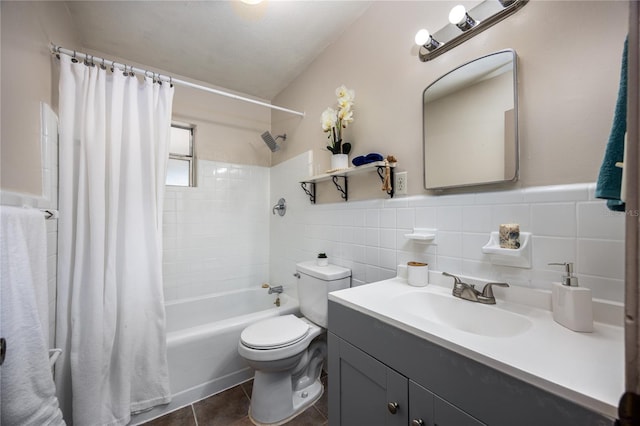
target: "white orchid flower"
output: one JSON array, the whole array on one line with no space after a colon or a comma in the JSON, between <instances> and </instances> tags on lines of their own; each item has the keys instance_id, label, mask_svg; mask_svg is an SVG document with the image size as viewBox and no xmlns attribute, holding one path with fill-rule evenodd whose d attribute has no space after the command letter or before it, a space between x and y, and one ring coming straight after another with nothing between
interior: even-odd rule
<instances>
[{"instance_id":1,"label":"white orchid flower","mask_svg":"<svg viewBox=\"0 0 640 426\"><path fill-rule=\"evenodd\" d=\"M337 111L332 108L327 108L322 114L321 120L323 132L329 132L332 128L336 126L337 120Z\"/></svg>"},{"instance_id":2,"label":"white orchid flower","mask_svg":"<svg viewBox=\"0 0 640 426\"><path fill-rule=\"evenodd\" d=\"M342 101L349 102L353 101L355 98L355 92L352 90L347 89L344 85L341 85L341 86L337 88L335 92L339 103Z\"/></svg>"}]
</instances>

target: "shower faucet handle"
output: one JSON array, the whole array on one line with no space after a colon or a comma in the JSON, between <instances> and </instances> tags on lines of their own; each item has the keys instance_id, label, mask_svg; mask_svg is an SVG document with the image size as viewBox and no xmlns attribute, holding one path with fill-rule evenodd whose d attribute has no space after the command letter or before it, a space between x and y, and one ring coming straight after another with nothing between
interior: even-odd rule
<instances>
[{"instance_id":1,"label":"shower faucet handle","mask_svg":"<svg viewBox=\"0 0 640 426\"><path fill-rule=\"evenodd\" d=\"M275 215L277 211L280 216L284 216L286 213L286 201L284 198L280 198L275 206L274 204L274 206L272 210L272 214Z\"/></svg>"}]
</instances>

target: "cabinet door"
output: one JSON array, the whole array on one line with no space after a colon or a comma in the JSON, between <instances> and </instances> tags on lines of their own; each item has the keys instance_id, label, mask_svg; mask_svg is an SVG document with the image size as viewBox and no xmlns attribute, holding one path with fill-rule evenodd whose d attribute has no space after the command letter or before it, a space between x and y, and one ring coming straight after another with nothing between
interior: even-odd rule
<instances>
[{"instance_id":1,"label":"cabinet door","mask_svg":"<svg viewBox=\"0 0 640 426\"><path fill-rule=\"evenodd\" d=\"M408 421L408 398L407 379L395 371L344 341L330 334L329 345L329 383L330 387L329 396L329 425L334 426L352 426L371 425L406 426Z\"/></svg>"},{"instance_id":2,"label":"cabinet door","mask_svg":"<svg viewBox=\"0 0 640 426\"><path fill-rule=\"evenodd\" d=\"M411 426L482 426L484 424L451 404L435 395L431 392L411 380L409 382L409 402L410 406L409 415L409 421Z\"/></svg>"}]
</instances>

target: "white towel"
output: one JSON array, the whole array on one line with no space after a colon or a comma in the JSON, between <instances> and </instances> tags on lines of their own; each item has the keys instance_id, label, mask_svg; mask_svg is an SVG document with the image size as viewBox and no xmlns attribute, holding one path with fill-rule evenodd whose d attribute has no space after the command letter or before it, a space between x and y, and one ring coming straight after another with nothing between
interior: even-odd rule
<instances>
[{"instance_id":1,"label":"white towel","mask_svg":"<svg viewBox=\"0 0 640 426\"><path fill-rule=\"evenodd\" d=\"M46 268L46 229L43 215L39 210L2 206L0 210L0 336L5 338L7 342L6 358L0 369L0 424L5 425L59 425L64 424L55 393L55 387L49 364L46 335L42 328L46 326L46 319L40 317L38 310L41 305L42 291L47 289Z\"/></svg>"}]
</instances>

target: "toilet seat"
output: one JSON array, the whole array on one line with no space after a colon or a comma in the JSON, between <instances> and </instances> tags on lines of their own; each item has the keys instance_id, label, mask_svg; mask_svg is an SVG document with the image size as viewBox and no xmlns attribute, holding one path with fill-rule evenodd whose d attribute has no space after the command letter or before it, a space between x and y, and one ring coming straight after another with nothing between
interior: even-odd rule
<instances>
[{"instance_id":1,"label":"toilet seat","mask_svg":"<svg viewBox=\"0 0 640 426\"><path fill-rule=\"evenodd\" d=\"M294 345L302 340L308 335L310 327L308 323L300 319L294 315L285 315L272 318L253 324L242 331L240 339L243 345L250 348L258 350L266 350L283 348L289 346Z\"/></svg>"}]
</instances>

